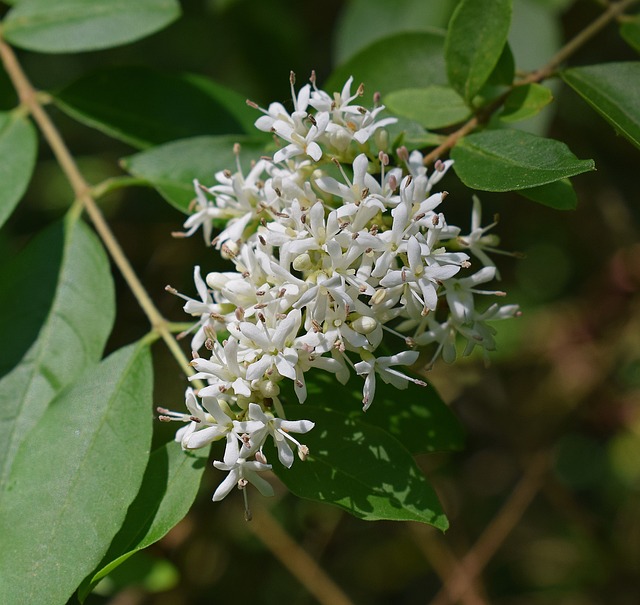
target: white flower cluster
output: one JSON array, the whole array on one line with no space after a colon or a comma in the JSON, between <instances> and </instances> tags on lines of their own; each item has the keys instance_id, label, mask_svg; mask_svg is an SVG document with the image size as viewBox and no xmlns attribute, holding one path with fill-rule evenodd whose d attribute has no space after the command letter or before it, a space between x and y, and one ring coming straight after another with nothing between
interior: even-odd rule
<instances>
[{"instance_id":1,"label":"white flower cluster","mask_svg":"<svg viewBox=\"0 0 640 605\"><path fill-rule=\"evenodd\" d=\"M185 449L197 448L219 439L226 439L225 460L214 465L230 474L214 493L214 501L225 497L233 486L251 482L264 494L272 488L256 473L270 468L262 448L271 435L281 463L289 468L294 460L292 443L303 460L309 451L289 434L307 432L314 426L310 421L286 421L279 397L281 380L291 380L300 404L306 400L305 372L314 367L333 373L344 385L352 372L363 377L363 410L372 405L378 378L401 389L420 381L396 368L416 363L420 346L434 344L435 355L453 362L459 340L466 342L465 355L477 347L494 349L494 329L486 322L516 315L517 307L494 304L481 311L476 309L476 296L504 293L477 289L479 285L496 278L496 269L486 252L494 251L496 240L480 224L480 204L475 199L470 233L462 236L459 228L449 224L439 209L447 193L431 193L453 162L438 162L430 175L419 151L397 150L397 165L391 166L384 127L394 122L394 118L379 118L383 105L370 110L353 103L363 92L351 93L352 78L333 97L317 88L313 77L296 95L291 78L293 113L277 102L269 106L255 124L284 142L271 159L261 158L245 176L238 160L237 172L224 171L216 174L217 184L207 188L196 182L196 211L184 222L187 236L201 227L209 244L215 219L225 221L224 228L211 243L236 266L234 271L209 273L204 281L197 266L194 277L200 300L186 298L185 312L200 318L191 345L195 352L206 346L207 357L194 353L195 377L209 384L196 394L189 388L186 398L188 415L161 410L162 418L189 422L176 436ZM403 350L383 356L378 350L386 331ZM481 267L474 273L467 250L479 260Z\"/></svg>"}]
</instances>

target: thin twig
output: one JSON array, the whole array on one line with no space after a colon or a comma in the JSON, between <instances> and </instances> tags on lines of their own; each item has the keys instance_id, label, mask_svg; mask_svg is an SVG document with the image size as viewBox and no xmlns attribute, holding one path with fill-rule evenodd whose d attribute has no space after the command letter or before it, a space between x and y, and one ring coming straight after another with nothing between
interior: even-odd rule
<instances>
[{"instance_id":1,"label":"thin twig","mask_svg":"<svg viewBox=\"0 0 640 605\"><path fill-rule=\"evenodd\" d=\"M307 552L296 543L266 509L260 507L254 511L253 521L246 525L298 580L322 605L355 605L342 590L310 556Z\"/></svg>"},{"instance_id":2,"label":"thin twig","mask_svg":"<svg viewBox=\"0 0 640 605\"><path fill-rule=\"evenodd\" d=\"M610 22L616 19L628 8L640 0L621 0L610 5L607 10L603 13L565 45L551 58L547 64L516 82L511 87L488 106L480 109L478 113L482 116L481 120L478 115L473 117L461 127L446 138L443 142L424 157L423 161L424 165L429 165L452 149L460 139L474 130L481 124L486 122L503 104L510 92L515 88L528 84L541 82L554 74L558 67L579 49L583 45L600 31Z\"/></svg>"},{"instance_id":3,"label":"thin twig","mask_svg":"<svg viewBox=\"0 0 640 605\"><path fill-rule=\"evenodd\" d=\"M542 486L550 463L550 455L546 452L540 452L532 459L519 483L515 487L506 503L487 527L476 543L462 559L458 568L447 580L443 588L428 605L448 605L459 601L482 571L520 520L531 502Z\"/></svg>"},{"instance_id":4,"label":"thin twig","mask_svg":"<svg viewBox=\"0 0 640 605\"><path fill-rule=\"evenodd\" d=\"M137 276L118 242L111 231L95 201L89 185L80 172L59 132L41 105L40 97L22 69L11 47L0 39L0 55L6 71L11 79L23 106L27 107L50 146L71 186L77 201L82 204L93 223L95 228L154 330L158 332L176 360L187 375L191 375L193 371L186 358L167 326L167 322L157 309Z\"/></svg>"}]
</instances>

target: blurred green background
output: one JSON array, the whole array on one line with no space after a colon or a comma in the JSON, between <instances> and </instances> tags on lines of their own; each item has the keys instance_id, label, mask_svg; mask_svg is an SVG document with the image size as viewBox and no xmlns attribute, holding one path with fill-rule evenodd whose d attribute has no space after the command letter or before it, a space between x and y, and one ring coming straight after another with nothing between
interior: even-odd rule
<instances>
[{"instance_id":1,"label":"blurred green background","mask_svg":"<svg viewBox=\"0 0 640 605\"><path fill-rule=\"evenodd\" d=\"M640 152L619 136L566 87L555 86L556 100L533 127L567 143L578 158L595 158L597 171L573 179L580 203L576 212L556 212L512 194L481 194L486 219L499 212L503 248L524 253L524 259L498 258L508 301L522 304L523 317L499 325L499 349L488 368L475 357L450 366L438 363L427 378L454 408L468 433L467 449L457 454L425 456L420 462L439 492L452 527L445 536L412 524L364 523L327 506L296 500L279 487L275 500L262 502L294 538L356 603L376 605L428 604L442 585L440 575L450 573L452 555L460 559L476 541L514 489L535 452L547 452L553 463L534 499L474 585L477 602L517 605L634 605L640 602L640 251L637 181ZM321 83L345 57L385 33L446 26L454 0L380 2L330 0L320 4L274 0L183 0L184 17L167 29L145 40L108 51L70 55L18 54L36 87L54 91L96 68L108 66L147 66L170 73L204 74L261 104L289 100L289 70L295 71L301 83L314 68ZM201 494L189 516L158 544L129 560L88 599L87 604L194 605L246 601L303 605L316 602L244 522L240 496L213 505L209 498L220 478L215 470L205 472ZM205 272L220 265L214 251L204 249L201 238L171 239L185 218L150 189L132 188L112 193L101 201L102 209L149 292L167 318L184 322L180 301L164 292L166 283L192 295L192 266L199 263ZM534 69L601 12L600 2L584 0L515 0L512 43L518 69ZM65 213L72 193L44 144L29 193L0 233L0 263L19 250L40 227ZM91 183L122 173L117 161L135 150L74 122L51 106L52 115ZM116 271L118 316L109 351L146 334L148 323ZM638 59L612 25L571 58L571 66ZM181 410L186 380L161 344L155 346L157 405ZM444 210L450 223L468 225L472 195L449 173L442 186L451 192ZM0 74L0 110L16 106L6 75ZM171 438L171 427L157 426L156 442Z\"/></svg>"}]
</instances>

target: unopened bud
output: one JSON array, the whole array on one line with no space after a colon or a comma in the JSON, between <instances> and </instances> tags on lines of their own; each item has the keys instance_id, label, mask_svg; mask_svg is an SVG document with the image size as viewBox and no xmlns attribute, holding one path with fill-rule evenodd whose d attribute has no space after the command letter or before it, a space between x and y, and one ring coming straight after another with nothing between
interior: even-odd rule
<instances>
[{"instance_id":1,"label":"unopened bud","mask_svg":"<svg viewBox=\"0 0 640 605\"><path fill-rule=\"evenodd\" d=\"M351 327L357 332L364 335L369 334L375 330L378 326L378 321L372 317L368 316L361 316L351 322Z\"/></svg>"}]
</instances>

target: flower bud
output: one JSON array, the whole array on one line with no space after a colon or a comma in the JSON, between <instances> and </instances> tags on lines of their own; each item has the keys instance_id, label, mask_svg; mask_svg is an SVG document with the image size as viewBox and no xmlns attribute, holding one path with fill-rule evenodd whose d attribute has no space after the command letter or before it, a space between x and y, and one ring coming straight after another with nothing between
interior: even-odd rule
<instances>
[{"instance_id":1,"label":"flower bud","mask_svg":"<svg viewBox=\"0 0 640 605\"><path fill-rule=\"evenodd\" d=\"M313 268L313 264L310 257L307 253L303 253L295 258L292 264L293 268L297 271L304 271L309 270Z\"/></svg>"},{"instance_id":2,"label":"flower bud","mask_svg":"<svg viewBox=\"0 0 640 605\"><path fill-rule=\"evenodd\" d=\"M369 334L375 330L378 326L378 321L371 317L367 316L361 316L351 322L351 327L357 332L364 335Z\"/></svg>"}]
</instances>

